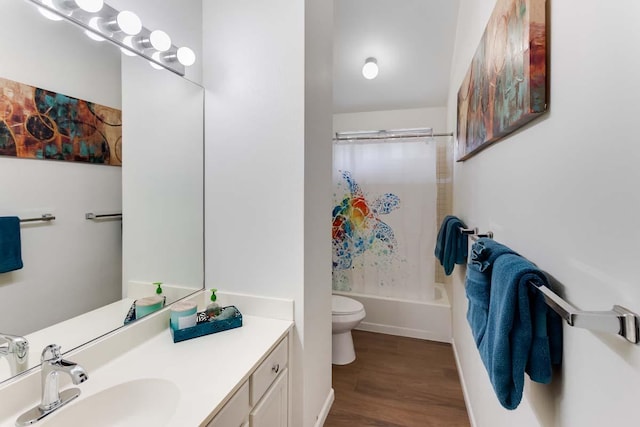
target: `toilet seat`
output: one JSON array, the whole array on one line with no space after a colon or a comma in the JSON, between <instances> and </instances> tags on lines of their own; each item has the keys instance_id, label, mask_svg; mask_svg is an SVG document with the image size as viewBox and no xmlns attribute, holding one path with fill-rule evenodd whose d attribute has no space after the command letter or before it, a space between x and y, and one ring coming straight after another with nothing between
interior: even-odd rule
<instances>
[{"instance_id":1,"label":"toilet seat","mask_svg":"<svg viewBox=\"0 0 640 427\"><path fill-rule=\"evenodd\" d=\"M338 295L332 295L332 315L346 315L358 313L364 310L364 306L359 302L353 299Z\"/></svg>"}]
</instances>

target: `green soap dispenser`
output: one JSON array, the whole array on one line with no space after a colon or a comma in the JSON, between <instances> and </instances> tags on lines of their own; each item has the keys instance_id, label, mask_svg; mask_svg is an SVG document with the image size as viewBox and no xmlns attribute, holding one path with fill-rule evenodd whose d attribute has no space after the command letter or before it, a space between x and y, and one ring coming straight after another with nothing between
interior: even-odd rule
<instances>
[{"instance_id":1,"label":"green soap dispenser","mask_svg":"<svg viewBox=\"0 0 640 427\"><path fill-rule=\"evenodd\" d=\"M161 287L161 284L162 286L163 282L153 282L153 284L157 286L157 288L155 292L156 294L161 295L163 291Z\"/></svg>"},{"instance_id":2,"label":"green soap dispenser","mask_svg":"<svg viewBox=\"0 0 640 427\"><path fill-rule=\"evenodd\" d=\"M217 297L216 295L217 289L213 288L211 290L212 293L210 299L212 301L206 308L206 313L209 318L210 319L214 317L219 315L221 313L221 309L220 304L216 303Z\"/></svg>"}]
</instances>

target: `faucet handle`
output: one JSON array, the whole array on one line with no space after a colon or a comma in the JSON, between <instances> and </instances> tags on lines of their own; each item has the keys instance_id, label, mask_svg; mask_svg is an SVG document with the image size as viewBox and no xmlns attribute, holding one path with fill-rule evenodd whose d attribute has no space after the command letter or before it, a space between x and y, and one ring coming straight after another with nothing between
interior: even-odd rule
<instances>
[{"instance_id":1,"label":"faucet handle","mask_svg":"<svg viewBox=\"0 0 640 427\"><path fill-rule=\"evenodd\" d=\"M60 352L61 348L59 345L55 344L50 344L43 349L41 357L41 362L50 361L57 361L61 359L61 354ZM47 357L47 353L51 353L51 357Z\"/></svg>"}]
</instances>

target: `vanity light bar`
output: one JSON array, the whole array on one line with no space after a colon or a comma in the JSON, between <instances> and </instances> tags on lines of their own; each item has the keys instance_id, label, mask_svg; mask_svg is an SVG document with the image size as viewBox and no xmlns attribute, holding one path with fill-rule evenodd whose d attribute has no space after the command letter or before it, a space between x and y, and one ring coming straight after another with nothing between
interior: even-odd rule
<instances>
[{"instance_id":1,"label":"vanity light bar","mask_svg":"<svg viewBox=\"0 0 640 427\"><path fill-rule=\"evenodd\" d=\"M64 3L59 0L28 0L37 6L69 20L97 36L110 40L125 50L132 52L146 59L152 63L169 70L181 76L185 76L185 67L179 60L179 47L172 44L167 50L161 52L155 49L150 43L152 31L143 26L137 34L133 35L128 34L116 25L117 17L121 12L106 4L97 12L88 12L78 7L63 7L71 2Z\"/></svg>"}]
</instances>

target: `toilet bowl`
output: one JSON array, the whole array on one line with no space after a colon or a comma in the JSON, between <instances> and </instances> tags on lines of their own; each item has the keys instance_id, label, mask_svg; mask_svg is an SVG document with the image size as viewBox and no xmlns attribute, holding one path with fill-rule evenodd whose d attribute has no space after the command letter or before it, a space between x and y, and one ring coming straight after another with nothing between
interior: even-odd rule
<instances>
[{"instance_id":1,"label":"toilet bowl","mask_svg":"<svg viewBox=\"0 0 640 427\"><path fill-rule=\"evenodd\" d=\"M332 363L338 365L345 365L352 362L356 359L351 330L359 325L366 315L364 307L361 303L353 299L337 295L332 295Z\"/></svg>"}]
</instances>

